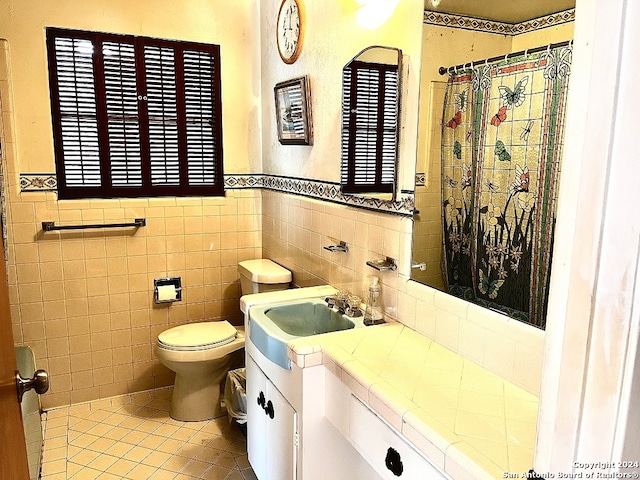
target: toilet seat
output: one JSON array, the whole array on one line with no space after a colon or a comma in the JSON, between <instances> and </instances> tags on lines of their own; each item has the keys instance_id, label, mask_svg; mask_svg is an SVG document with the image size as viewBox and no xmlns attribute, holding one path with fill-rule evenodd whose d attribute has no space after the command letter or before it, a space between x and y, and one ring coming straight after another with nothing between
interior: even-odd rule
<instances>
[{"instance_id":1,"label":"toilet seat","mask_svg":"<svg viewBox=\"0 0 640 480\"><path fill-rule=\"evenodd\" d=\"M159 347L167 350L178 351L198 351L214 349L228 344L234 341L237 336L237 329L226 321L214 321L212 322L201 322L177 326L164 331L158 335L157 343Z\"/></svg>"}]
</instances>

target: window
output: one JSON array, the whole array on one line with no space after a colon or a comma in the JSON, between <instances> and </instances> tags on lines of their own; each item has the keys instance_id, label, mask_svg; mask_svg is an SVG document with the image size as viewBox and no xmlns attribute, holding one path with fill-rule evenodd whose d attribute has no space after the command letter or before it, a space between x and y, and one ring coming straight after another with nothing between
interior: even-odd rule
<instances>
[{"instance_id":1,"label":"window","mask_svg":"<svg viewBox=\"0 0 640 480\"><path fill-rule=\"evenodd\" d=\"M59 199L156 196L223 195L222 146L220 83L220 46L121 35L47 28L47 42L55 154Z\"/></svg>"},{"instance_id":2,"label":"window","mask_svg":"<svg viewBox=\"0 0 640 480\"><path fill-rule=\"evenodd\" d=\"M398 93L398 64L380 64L353 60L343 70L342 141L341 185L344 193L390 193L394 191L397 151Z\"/></svg>"}]
</instances>

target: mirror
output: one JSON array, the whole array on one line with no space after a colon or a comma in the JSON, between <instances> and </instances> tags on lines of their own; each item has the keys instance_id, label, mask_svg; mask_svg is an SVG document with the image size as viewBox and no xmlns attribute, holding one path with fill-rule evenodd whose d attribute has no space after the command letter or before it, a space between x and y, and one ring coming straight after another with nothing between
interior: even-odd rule
<instances>
[{"instance_id":1,"label":"mirror","mask_svg":"<svg viewBox=\"0 0 640 480\"><path fill-rule=\"evenodd\" d=\"M413 232L412 279L544 329L554 223L563 133L562 112L539 99L565 99L572 50L566 45L546 50L546 44L571 39L572 26L553 32L554 38L515 41L508 37L486 34L449 29L447 33L424 23L417 175ZM545 50L506 60L478 61L514 50L525 50L527 41L545 45ZM438 67L458 64L467 63L448 84L449 76L438 75ZM554 145L546 143L548 138L558 139ZM549 156L548 166L539 162Z\"/></svg>"},{"instance_id":2,"label":"mirror","mask_svg":"<svg viewBox=\"0 0 640 480\"><path fill-rule=\"evenodd\" d=\"M396 195L398 152L398 125L400 110L400 90L402 66L402 51L396 48L377 46L372 46L363 50L343 67L342 100L341 158L341 188L343 193L349 194L373 196L386 200L394 200Z\"/></svg>"}]
</instances>

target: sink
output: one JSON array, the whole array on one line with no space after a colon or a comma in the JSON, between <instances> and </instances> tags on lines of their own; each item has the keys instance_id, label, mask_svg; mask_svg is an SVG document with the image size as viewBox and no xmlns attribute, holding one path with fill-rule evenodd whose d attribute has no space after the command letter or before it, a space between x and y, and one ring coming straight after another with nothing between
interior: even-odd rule
<instances>
[{"instance_id":1,"label":"sink","mask_svg":"<svg viewBox=\"0 0 640 480\"><path fill-rule=\"evenodd\" d=\"M362 317L358 318L349 317L327 306L321 298L308 298L284 303L262 305L251 308L249 314L249 337L252 343L269 359L278 365L286 369L290 369L290 361L287 355L287 343L296 338L350 329L362 325Z\"/></svg>"},{"instance_id":2,"label":"sink","mask_svg":"<svg viewBox=\"0 0 640 480\"><path fill-rule=\"evenodd\" d=\"M355 324L344 315L322 303L306 301L299 303L270 307L264 310L264 315L274 324L286 333L295 336L307 336L341 330L354 328Z\"/></svg>"}]
</instances>

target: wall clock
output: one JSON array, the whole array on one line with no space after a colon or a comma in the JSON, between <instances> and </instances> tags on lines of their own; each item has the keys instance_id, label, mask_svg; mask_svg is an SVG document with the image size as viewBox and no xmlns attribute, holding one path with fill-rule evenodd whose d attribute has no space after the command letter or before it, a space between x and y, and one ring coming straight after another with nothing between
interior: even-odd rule
<instances>
[{"instance_id":1,"label":"wall clock","mask_svg":"<svg viewBox=\"0 0 640 480\"><path fill-rule=\"evenodd\" d=\"M294 63L298 57L300 53L302 45L303 31L301 0L282 0L278 16L276 31L276 36L279 54L281 58L285 63L290 64Z\"/></svg>"}]
</instances>

